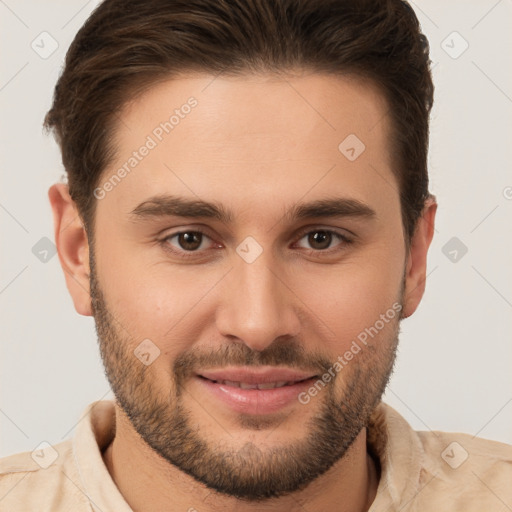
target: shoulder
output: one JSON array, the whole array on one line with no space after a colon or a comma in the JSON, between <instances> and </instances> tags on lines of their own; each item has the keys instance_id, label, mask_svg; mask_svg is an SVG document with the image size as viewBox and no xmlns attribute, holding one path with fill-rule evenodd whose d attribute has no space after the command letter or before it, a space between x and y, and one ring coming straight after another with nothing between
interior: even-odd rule
<instances>
[{"instance_id":1,"label":"shoulder","mask_svg":"<svg viewBox=\"0 0 512 512\"><path fill-rule=\"evenodd\" d=\"M436 461L442 469L442 473L448 475L455 475L454 471L461 469L461 473L473 470L485 473L497 470L505 472L512 476L512 445L469 435L465 433L457 433L434 431L416 431L425 453L430 462Z\"/></svg>"},{"instance_id":2,"label":"shoulder","mask_svg":"<svg viewBox=\"0 0 512 512\"><path fill-rule=\"evenodd\" d=\"M83 491L79 476L73 460L72 440L71 439L52 446L46 443L32 452L24 452L5 457L0 459L0 509L13 512L32 510L59 512L72 509L78 512L84 510L90 511L90 506Z\"/></svg>"},{"instance_id":3,"label":"shoulder","mask_svg":"<svg viewBox=\"0 0 512 512\"><path fill-rule=\"evenodd\" d=\"M463 506L465 510L500 510L506 506L512 506L512 446L504 443L485 439L462 433L416 431L417 435L423 447L423 454L424 482L428 484L429 493L445 493L447 501L451 503L453 507Z\"/></svg>"},{"instance_id":4,"label":"shoulder","mask_svg":"<svg viewBox=\"0 0 512 512\"><path fill-rule=\"evenodd\" d=\"M512 510L512 446L502 443L457 432L427 431L417 431L391 406L381 403L376 409L369 427L368 437L369 445L379 458L381 463L380 497L371 510L382 512L389 509L389 502L397 510L419 512L440 512L457 511L472 512Z\"/></svg>"}]
</instances>

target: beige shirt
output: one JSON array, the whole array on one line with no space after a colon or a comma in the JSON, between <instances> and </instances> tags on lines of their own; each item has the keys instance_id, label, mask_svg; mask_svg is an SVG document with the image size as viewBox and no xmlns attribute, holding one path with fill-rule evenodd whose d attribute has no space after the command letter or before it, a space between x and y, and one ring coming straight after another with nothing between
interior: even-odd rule
<instances>
[{"instance_id":1,"label":"beige shirt","mask_svg":"<svg viewBox=\"0 0 512 512\"><path fill-rule=\"evenodd\" d=\"M375 501L370 508L370 512L439 512L448 511L477 512L512 512L512 446L459 433L414 431L402 416L382 402L375 410L368 431L368 447L380 459L381 476ZM53 446L43 445L34 451L17 454L0 459L0 512L132 512L113 481L102 459L102 452L112 440L115 430L114 402L110 401L98 401L89 405L77 427L73 438ZM191 506L200 507L191 500Z\"/></svg>"}]
</instances>

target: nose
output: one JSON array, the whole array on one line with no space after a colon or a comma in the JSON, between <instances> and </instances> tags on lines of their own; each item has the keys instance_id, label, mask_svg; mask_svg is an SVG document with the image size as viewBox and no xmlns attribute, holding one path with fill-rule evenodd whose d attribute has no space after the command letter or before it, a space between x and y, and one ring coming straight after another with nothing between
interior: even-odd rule
<instances>
[{"instance_id":1,"label":"nose","mask_svg":"<svg viewBox=\"0 0 512 512\"><path fill-rule=\"evenodd\" d=\"M261 351L270 345L276 338L293 336L297 336L300 331L300 321L297 311L300 302L294 294L286 280L285 272L280 272L271 256L267 258L264 251L256 261L249 263L240 258L234 262L234 268L223 282L221 294L222 299L217 314L217 327L223 336L237 338L253 350Z\"/></svg>"}]
</instances>

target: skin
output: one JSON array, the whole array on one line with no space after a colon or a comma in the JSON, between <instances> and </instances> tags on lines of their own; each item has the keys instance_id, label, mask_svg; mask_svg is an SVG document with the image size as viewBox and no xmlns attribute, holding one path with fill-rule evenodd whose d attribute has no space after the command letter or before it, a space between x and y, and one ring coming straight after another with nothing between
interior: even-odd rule
<instances>
[{"instance_id":1,"label":"skin","mask_svg":"<svg viewBox=\"0 0 512 512\"><path fill-rule=\"evenodd\" d=\"M78 314L95 316L105 369L116 395L116 436L103 455L112 478L134 511L173 510L227 511L368 510L375 497L380 469L366 449L366 424L390 376L399 332L399 317L387 323L309 404L294 403L271 415L238 414L203 391L192 370L248 364L318 369L345 354L354 339L394 305L401 302L403 318L415 313L424 291L427 253L433 234L436 205L433 198L428 200L408 250L404 238L397 182L391 169L387 107L377 87L354 78L303 72L288 76L254 75L221 78L203 74L188 75L156 85L122 110L116 138L118 156L99 181L103 184L169 115L192 95L199 103L137 166L96 204L93 269L91 264L92 249L66 185L54 184L49 193L54 214L56 243L69 290ZM218 202L233 213L232 223L160 215L141 218L130 213L148 198L167 194ZM375 211L375 216L288 220L283 213L297 203L334 197L358 200ZM265 497L253 490L242 497L221 487L200 469L215 464L215 470L240 489L259 471L277 485L273 497ZM198 251L188 260L174 233L200 229L207 233ZM352 244L333 237L326 256L307 234L329 229L352 237ZM348 134L356 134L367 148L353 163L337 149ZM143 339L151 339L161 354L147 367L132 354ZM252 264L241 258L235 248L249 235L264 249ZM316 472L294 486L289 461L292 454L299 454L299 468L315 467ZM185 470L176 461L180 448L192 447ZM179 433L188 443L172 447L172 438ZM312 438L324 444L326 456L310 443ZM204 442L205 452L199 455L193 442ZM276 449L280 456L271 465L269 452ZM328 422L332 421L335 435L328 437ZM199 426L195 436L186 427Z\"/></svg>"}]
</instances>

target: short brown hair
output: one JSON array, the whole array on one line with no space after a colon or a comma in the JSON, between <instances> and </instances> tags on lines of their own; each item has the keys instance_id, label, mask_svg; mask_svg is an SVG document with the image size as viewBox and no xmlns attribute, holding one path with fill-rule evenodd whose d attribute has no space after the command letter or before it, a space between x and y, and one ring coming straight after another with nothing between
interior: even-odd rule
<instances>
[{"instance_id":1,"label":"short brown hair","mask_svg":"<svg viewBox=\"0 0 512 512\"><path fill-rule=\"evenodd\" d=\"M187 71L197 71L243 75L249 72L284 72L288 70L301 69L338 74L351 73L374 82L387 100L391 130L390 153L393 157L393 169L399 185L404 233L408 244L429 195L427 161L430 113L434 89L431 77L428 40L420 31L418 19L407 2L399 0L105 0L93 12L77 34L66 55L65 66L55 88L52 106L44 120L45 129L53 131L60 147L71 194L87 229L93 225L95 200L93 193L102 173L115 157L113 138L118 113L126 103L157 82Z\"/></svg>"}]
</instances>

